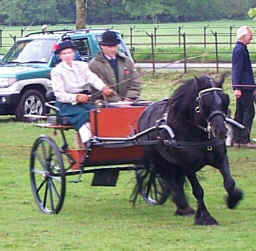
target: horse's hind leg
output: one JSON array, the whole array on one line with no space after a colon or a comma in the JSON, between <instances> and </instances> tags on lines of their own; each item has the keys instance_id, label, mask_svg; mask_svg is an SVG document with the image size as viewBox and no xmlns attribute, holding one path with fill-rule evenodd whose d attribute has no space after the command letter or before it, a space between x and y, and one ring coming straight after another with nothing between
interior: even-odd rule
<instances>
[{"instance_id":1,"label":"horse's hind leg","mask_svg":"<svg viewBox=\"0 0 256 251\"><path fill-rule=\"evenodd\" d=\"M184 192L185 177L183 173L178 172L175 177L171 177L175 180L173 180L173 185L171 191L172 199L175 204L176 204L177 208L175 215L188 216L194 215L195 214L195 210L192 208L190 206L187 200L186 196Z\"/></svg>"},{"instance_id":2,"label":"horse's hind leg","mask_svg":"<svg viewBox=\"0 0 256 251\"><path fill-rule=\"evenodd\" d=\"M235 186L235 182L230 173L229 164L227 157L226 157L222 165L219 167L218 168L220 171L223 177L224 182L224 186L228 194L226 201L228 207L231 209L235 208L240 200L243 198L243 192Z\"/></svg>"},{"instance_id":3,"label":"horse's hind leg","mask_svg":"<svg viewBox=\"0 0 256 251\"><path fill-rule=\"evenodd\" d=\"M195 224L198 225L216 225L218 224L216 220L211 216L206 207L203 199L204 195L204 192L197 178L195 173L187 176L191 184L193 193L196 199L197 199L198 207L195 216Z\"/></svg>"}]
</instances>

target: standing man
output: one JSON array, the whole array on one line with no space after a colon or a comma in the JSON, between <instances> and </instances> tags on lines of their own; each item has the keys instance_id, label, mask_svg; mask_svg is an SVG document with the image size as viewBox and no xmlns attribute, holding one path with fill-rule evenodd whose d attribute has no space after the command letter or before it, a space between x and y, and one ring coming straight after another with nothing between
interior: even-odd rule
<instances>
[{"instance_id":1,"label":"standing man","mask_svg":"<svg viewBox=\"0 0 256 251\"><path fill-rule=\"evenodd\" d=\"M102 36L102 40L100 43L101 51L89 64L89 68L109 86L110 88L115 90L115 95L105 97L108 102L129 101L135 101L139 98L140 92L140 83L138 79L138 74L136 71L134 64L131 59L122 54L118 52L118 46L121 42L116 33L112 31L105 31Z\"/></svg>"},{"instance_id":2,"label":"standing man","mask_svg":"<svg viewBox=\"0 0 256 251\"><path fill-rule=\"evenodd\" d=\"M237 38L238 40L233 50L232 59L232 85L234 93L236 100L236 105L235 120L244 125L247 128L241 132L237 129L234 130L234 141L233 139L234 146L240 146L244 147L255 148L256 146L250 142L250 134L255 113L254 106L254 96L253 94L256 86L255 86L253 71L249 54L247 46L251 42L253 38L253 34L250 28L246 26L241 26L237 31Z\"/></svg>"}]
</instances>

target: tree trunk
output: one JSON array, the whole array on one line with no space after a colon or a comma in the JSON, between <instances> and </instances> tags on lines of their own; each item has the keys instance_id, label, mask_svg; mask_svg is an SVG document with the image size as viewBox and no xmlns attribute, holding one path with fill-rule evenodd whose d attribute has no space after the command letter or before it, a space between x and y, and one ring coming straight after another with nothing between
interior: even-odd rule
<instances>
[{"instance_id":1,"label":"tree trunk","mask_svg":"<svg viewBox=\"0 0 256 251\"><path fill-rule=\"evenodd\" d=\"M76 29L85 29L86 27L87 8L87 1L89 0L76 0Z\"/></svg>"}]
</instances>

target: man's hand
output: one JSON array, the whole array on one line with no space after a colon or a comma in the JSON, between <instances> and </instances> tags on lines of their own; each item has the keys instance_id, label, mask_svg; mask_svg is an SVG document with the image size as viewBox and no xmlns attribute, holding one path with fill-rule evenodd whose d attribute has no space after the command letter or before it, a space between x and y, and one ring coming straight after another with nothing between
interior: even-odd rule
<instances>
[{"instance_id":1,"label":"man's hand","mask_svg":"<svg viewBox=\"0 0 256 251\"><path fill-rule=\"evenodd\" d=\"M240 90L236 90L235 89L234 94L237 100L238 99L241 97L242 93L242 91Z\"/></svg>"},{"instance_id":2,"label":"man's hand","mask_svg":"<svg viewBox=\"0 0 256 251\"><path fill-rule=\"evenodd\" d=\"M88 95L84 94L77 94L76 99L77 103L83 103L83 104L87 103L89 98Z\"/></svg>"},{"instance_id":3,"label":"man's hand","mask_svg":"<svg viewBox=\"0 0 256 251\"><path fill-rule=\"evenodd\" d=\"M105 96L111 96L115 94L115 91L110 88L106 86L102 89L102 95Z\"/></svg>"}]
</instances>

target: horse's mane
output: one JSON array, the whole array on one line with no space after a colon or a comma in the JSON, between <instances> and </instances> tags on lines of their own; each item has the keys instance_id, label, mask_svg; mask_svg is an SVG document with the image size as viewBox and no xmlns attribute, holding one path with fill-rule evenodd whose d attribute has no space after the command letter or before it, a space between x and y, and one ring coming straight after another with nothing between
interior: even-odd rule
<instances>
[{"instance_id":1,"label":"horse's mane","mask_svg":"<svg viewBox=\"0 0 256 251\"><path fill-rule=\"evenodd\" d=\"M206 76L204 76L204 75L199 78L194 78L184 81L182 85L176 89L172 96L170 97L169 102L170 109L169 112L169 116L176 120L180 118L184 118L192 121L195 107L195 102L198 95L199 91L205 88L209 88L210 84Z\"/></svg>"}]
</instances>

